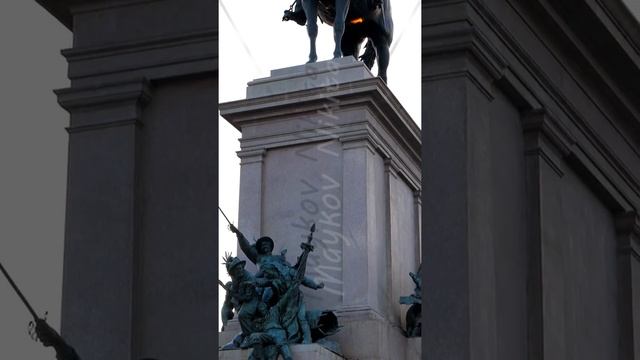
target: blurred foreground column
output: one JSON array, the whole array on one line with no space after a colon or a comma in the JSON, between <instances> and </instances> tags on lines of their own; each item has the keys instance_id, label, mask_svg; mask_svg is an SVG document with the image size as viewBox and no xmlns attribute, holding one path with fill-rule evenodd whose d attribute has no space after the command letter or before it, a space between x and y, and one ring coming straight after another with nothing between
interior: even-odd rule
<instances>
[{"instance_id":1,"label":"blurred foreground column","mask_svg":"<svg viewBox=\"0 0 640 360\"><path fill-rule=\"evenodd\" d=\"M200 0L176 1L60 1L38 0L40 4L74 32L74 47L63 52L69 63L70 88L56 91L60 104L70 112L68 179L62 310L62 334L84 359L124 360L154 357L161 359L213 359L216 355L215 339L217 323L216 294L216 218L217 192L215 175L217 130L216 116L217 92L217 7L215 2Z\"/></svg>"}]
</instances>

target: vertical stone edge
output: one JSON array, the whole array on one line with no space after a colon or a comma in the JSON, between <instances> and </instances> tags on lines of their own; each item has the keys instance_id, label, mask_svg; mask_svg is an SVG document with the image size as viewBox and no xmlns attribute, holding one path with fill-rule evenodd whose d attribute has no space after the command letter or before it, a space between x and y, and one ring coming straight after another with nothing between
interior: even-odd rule
<instances>
[{"instance_id":1,"label":"vertical stone edge","mask_svg":"<svg viewBox=\"0 0 640 360\"><path fill-rule=\"evenodd\" d=\"M96 359L131 359L135 345L135 292L138 273L138 243L137 162L139 128L143 126L141 119L141 109L150 100L151 90L147 79L112 84L98 88L69 88L55 91L60 105L70 113L68 182L65 234L65 252L63 269L62 332L69 342L74 344L81 356L97 354ZM103 337L114 337L106 343ZM104 152L105 147L113 150ZM119 316L121 321L114 321ZM106 347L99 345L112 344Z\"/></svg>"}]
</instances>

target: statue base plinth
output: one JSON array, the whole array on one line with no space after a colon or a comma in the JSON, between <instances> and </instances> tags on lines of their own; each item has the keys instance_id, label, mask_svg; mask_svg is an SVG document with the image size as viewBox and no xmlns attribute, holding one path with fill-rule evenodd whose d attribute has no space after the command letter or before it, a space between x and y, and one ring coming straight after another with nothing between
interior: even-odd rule
<instances>
[{"instance_id":1,"label":"statue base plinth","mask_svg":"<svg viewBox=\"0 0 640 360\"><path fill-rule=\"evenodd\" d=\"M351 57L273 70L270 77L249 82L246 99L220 104L220 114L242 133L239 155L241 163L238 226L248 238L270 237L275 240L274 254L289 249L288 260L294 262L300 251L300 242L308 237L310 223L317 223L313 241L314 248L305 275L326 285L320 290L301 289L307 309L329 309L334 312L342 329L327 339L338 343L346 358L366 360L406 359L407 339L403 331L407 308L398 302L399 297L412 293L415 286L407 275L418 268L420 260L420 171L421 131L385 84L370 73L364 64ZM230 321L224 333L219 336L220 344L225 344L239 332L239 325ZM257 267L247 260L246 269L254 273ZM239 257L246 260L242 250L238 249Z\"/></svg>"},{"instance_id":2,"label":"statue base plinth","mask_svg":"<svg viewBox=\"0 0 640 360\"><path fill-rule=\"evenodd\" d=\"M343 357L317 344L311 344L305 345L299 344L297 345L292 345L291 348L294 360L343 360ZM219 351L219 360L247 360L253 349L249 349L247 350L233 350Z\"/></svg>"},{"instance_id":3,"label":"statue base plinth","mask_svg":"<svg viewBox=\"0 0 640 360\"><path fill-rule=\"evenodd\" d=\"M408 360L419 360L421 359L422 349L422 338L420 337L415 337L407 339L406 358Z\"/></svg>"}]
</instances>

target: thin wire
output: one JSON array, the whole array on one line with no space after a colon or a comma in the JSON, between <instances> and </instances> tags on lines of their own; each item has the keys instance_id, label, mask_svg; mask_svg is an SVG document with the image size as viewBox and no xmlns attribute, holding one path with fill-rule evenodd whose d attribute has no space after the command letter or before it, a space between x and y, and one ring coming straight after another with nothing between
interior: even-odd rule
<instances>
[{"instance_id":1,"label":"thin wire","mask_svg":"<svg viewBox=\"0 0 640 360\"><path fill-rule=\"evenodd\" d=\"M246 52L249 56L253 63L253 64L258 72L261 73L263 72L256 58L252 53L246 42L243 37L229 13L227 9L222 0L220 0L219 3L223 11L233 28Z\"/></svg>"},{"instance_id":2,"label":"thin wire","mask_svg":"<svg viewBox=\"0 0 640 360\"><path fill-rule=\"evenodd\" d=\"M421 6L421 2L422 1L418 0L409 19L409 21L405 22L405 26L404 26L402 31L401 31L400 35L396 41L394 41L390 50L390 54L393 54L394 51L406 32L406 31L409 26L408 26L419 11Z\"/></svg>"}]
</instances>

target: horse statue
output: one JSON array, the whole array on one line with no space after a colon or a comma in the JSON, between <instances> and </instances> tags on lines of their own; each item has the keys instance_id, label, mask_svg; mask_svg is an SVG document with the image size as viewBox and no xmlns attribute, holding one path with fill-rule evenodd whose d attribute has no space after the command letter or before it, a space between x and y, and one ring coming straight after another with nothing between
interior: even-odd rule
<instances>
[{"instance_id":1,"label":"horse statue","mask_svg":"<svg viewBox=\"0 0 640 360\"><path fill-rule=\"evenodd\" d=\"M351 56L358 57L363 40L368 39L363 55L359 57L370 70L376 58L378 59L378 75L382 80L387 81L387 70L390 56L389 51L393 35L393 24L391 13L390 0L296 0L289 9L284 12L283 21L293 20L300 25L306 25L310 41L309 63L317 62L316 41L318 32L317 17L323 22L333 27L334 33L335 49L333 55L334 59L344 56Z\"/></svg>"}]
</instances>

